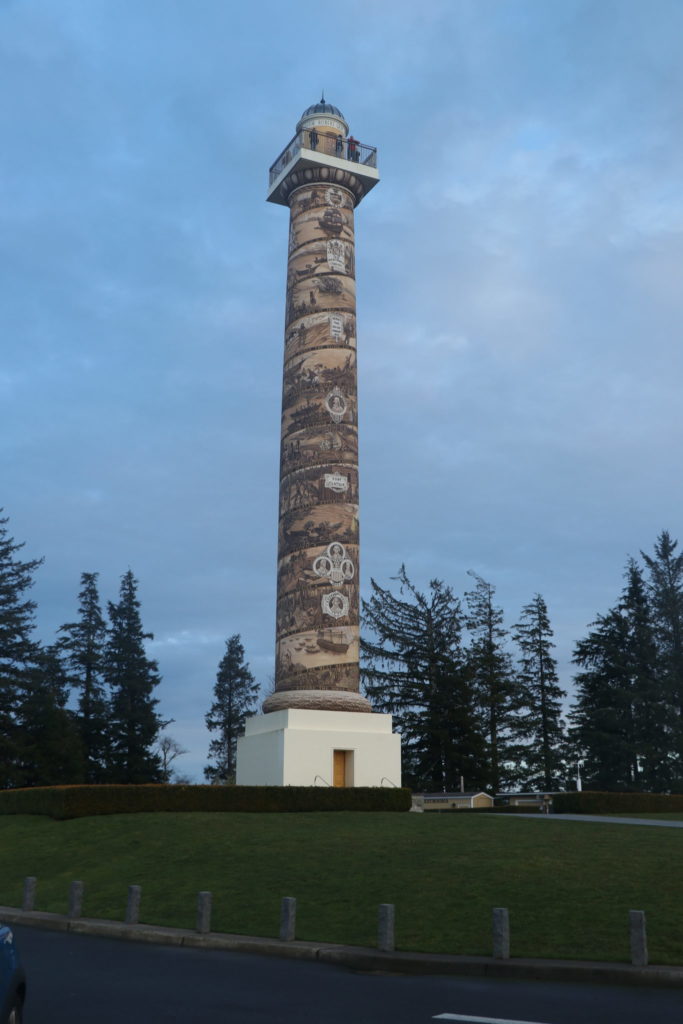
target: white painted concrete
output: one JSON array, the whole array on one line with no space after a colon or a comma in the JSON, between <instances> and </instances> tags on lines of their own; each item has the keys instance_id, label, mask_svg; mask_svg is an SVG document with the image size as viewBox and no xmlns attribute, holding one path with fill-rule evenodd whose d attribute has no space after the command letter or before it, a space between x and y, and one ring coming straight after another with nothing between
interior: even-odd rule
<instances>
[{"instance_id":1,"label":"white painted concrete","mask_svg":"<svg viewBox=\"0 0 683 1024\"><path fill-rule=\"evenodd\" d=\"M400 736L392 733L392 716L372 713L287 709L249 718L246 723L245 735L237 741L237 785L288 785L305 786L333 784L333 758L335 749L350 752L347 760L349 775L346 785L356 786L401 786L400 749Z\"/></svg>"},{"instance_id":2,"label":"white painted concrete","mask_svg":"<svg viewBox=\"0 0 683 1024\"><path fill-rule=\"evenodd\" d=\"M366 190L365 194L379 182L379 172L376 168L360 162L351 161L315 150L311 150L302 146L299 150L295 151L291 159L268 187L267 201L289 205L278 198L276 194L282 181L294 170L303 170L308 167L326 166L351 172L363 182ZM302 181L302 185L308 184Z\"/></svg>"}]
</instances>

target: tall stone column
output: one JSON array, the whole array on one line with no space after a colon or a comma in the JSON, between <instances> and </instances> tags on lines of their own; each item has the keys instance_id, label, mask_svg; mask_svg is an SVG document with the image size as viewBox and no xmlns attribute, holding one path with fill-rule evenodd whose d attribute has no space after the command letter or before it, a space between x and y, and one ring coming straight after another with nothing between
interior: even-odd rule
<instances>
[{"instance_id":1,"label":"tall stone column","mask_svg":"<svg viewBox=\"0 0 683 1024\"><path fill-rule=\"evenodd\" d=\"M301 175L305 183L290 182L290 222L282 412L276 646L276 692L265 701L264 712L288 708L370 711L370 704L359 694L359 580L358 463L354 209L362 185L354 175L341 171L320 181L320 169L310 169Z\"/></svg>"},{"instance_id":2,"label":"tall stone column","mask_svg":"<svg viewBox=\"0 0 683 1024\"><path fill-rule=\"evenodd\" d=\"M239 785L344 786L400 786L400 736L391 732L392 716L375 713L359 691L359 592L358 447L354 210L378 181L375 149L354 139L340 110L322 100L304 111L294 134L270 168L268 201L290 209L281 440L275 690L263 704L264 714L247 718L244 735L238 739L237 780Z\"/></svg>"}]
</instances>

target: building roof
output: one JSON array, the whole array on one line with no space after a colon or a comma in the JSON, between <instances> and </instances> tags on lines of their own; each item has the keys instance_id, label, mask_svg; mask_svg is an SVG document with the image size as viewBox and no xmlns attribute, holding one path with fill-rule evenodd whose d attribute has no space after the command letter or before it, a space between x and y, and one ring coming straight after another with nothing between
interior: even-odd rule
<instances>
[{"instance_id":1,"label":"building roof","mask_svg":"<svg viewBox=\"0 0 683 1024\"><path fill-rule=\"evenodd\" d=\"M416 796L420 796L424 798L439 798L446 799L469 798L482 795L492 798L491 795L483 791L472 791L462 792L458 791L450 793L439 792L416 794Z\"/></svg>"},{"instance_id":2,"label":"building roof","mask_svg":"<svg viewBox=\"0 0 683 1024\"><path fill-rule=\"evenodd\" d=\"M297 124L296 131L298 132L307 126L310 126L311 122L316 123L316 119L325 117L330 118L337 122L340 129L345 135L349 133L349 126L346 119L339 109L335 106L326 102L323 95L319 103L309 106L302 114Z\"/></svg>"},{"instance_id":3,"label":"building roof","mask_svg":"<svg viewBox=\"0 0 683 1024\"><path fill-rule=\"evenodd\" d=\"M346 121L345 117L338 108L324 101L324 95L318 103L310 106L305 110L301 116L300 121L309 116L317 114L328 114L339 117L341 120Z\"/></svg>"}]
</instances>

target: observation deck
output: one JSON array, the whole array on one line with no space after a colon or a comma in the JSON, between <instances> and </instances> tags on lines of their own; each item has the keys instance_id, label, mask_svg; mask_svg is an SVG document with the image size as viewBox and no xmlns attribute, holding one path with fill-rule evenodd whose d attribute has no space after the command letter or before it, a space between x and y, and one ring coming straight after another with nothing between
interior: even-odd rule
<instances>
[{"instance_id":1,"label":"observation deck","mask_svg":"<svg viewBox=\"0 0 683 1024\"><path fill-rule=\"evenodd\" d=\"M293 171L303 171L307 168L327 167L353 174L363 185L364 195L379 182L376 148L359 142L351 136L345 137L340 134L313 127L300 129L290 141L270 168L267 200L277 204L288 206L288 193L284 195L280 185Z\"/></svg>"}]
</instances>

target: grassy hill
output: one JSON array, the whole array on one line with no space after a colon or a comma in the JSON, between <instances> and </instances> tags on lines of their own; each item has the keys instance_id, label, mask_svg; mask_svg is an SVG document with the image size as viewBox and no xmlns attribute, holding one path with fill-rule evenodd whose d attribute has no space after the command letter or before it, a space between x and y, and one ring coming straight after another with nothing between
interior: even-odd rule
<instances>
[{"instance_id":1,"label":"grassy hill","mask_svg":"<svg viewBox=\"0 0 683 1024\"><path fill-rule=\"evenodd\" d=\"M214 894L213 930L267 936L277 935L281 896L298 897L298 938L371 946L375 944L377 905L383 901L396 904L397 948L408 950L491 955L491 907L507 906L511 913L512 955L628 961L628 910L647 911L651 963L683 964L683 903L679 881L683 867L683 830L455 814L433 815L340 812L296 814L142 814L95 817L59 822L36 816L0 817L0 904L19 907L24 875L38 876L37 909L65 913L69 882L78 878L86 883L85 916L123 919L127 884L142 885L141 921L180 927L194 927L196 892L207 888Z\"/></svg>"}]
</instances>

